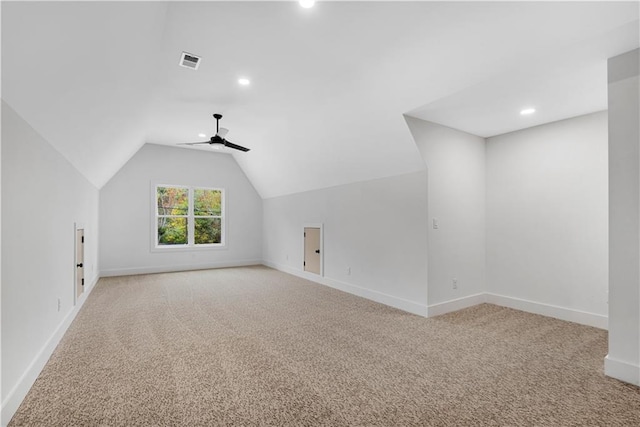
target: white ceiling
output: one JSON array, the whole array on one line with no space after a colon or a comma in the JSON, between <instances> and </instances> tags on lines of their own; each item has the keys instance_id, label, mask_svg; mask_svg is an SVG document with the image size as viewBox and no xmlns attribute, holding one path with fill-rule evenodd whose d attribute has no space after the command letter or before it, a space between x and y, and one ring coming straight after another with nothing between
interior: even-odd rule
<instances>
[{"instance_id":1,"label":"white ceiling","mask_svg":"<svg viewBox=\"0 0 640 427\"><path fill-rule=\"evenodd\" d=\"M606 108L606 59L638 47L638 2L318 2L313 9L303 9L295 2L2 2L2 98L50 142L96 186L101 187L145 142L170 145L201 140L197 133L211 134L215 129L214 112L225 114L221 124L230 129L228 140L252 148L248 153L232 153L263 198L416 171L425 168L402 115L408 114L486 137ZM204 57L198 72L177 66L182 50ZM519 109L532 104L539 110L534 116L520 117ZM252 85L243 88L236 83L238 76L249 76Z\"/></svg>"}]
</instances>

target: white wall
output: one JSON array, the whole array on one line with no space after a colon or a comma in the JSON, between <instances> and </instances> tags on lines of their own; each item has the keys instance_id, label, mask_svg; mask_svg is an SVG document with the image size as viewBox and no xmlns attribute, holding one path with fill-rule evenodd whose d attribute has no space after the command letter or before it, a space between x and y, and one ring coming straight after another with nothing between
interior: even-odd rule
<instances>
[{"instance_id":1,"label":"white wall","mask_svg":"<svg viewBox=\"0 0 640 427\"><path fill-rule=\"evenodd\" d=\"M485 147L483 138L419 119L407 116L406 120L427 167L428 181L428 285L429 315L434 315L480 302L479 295L485 292ZM453 288L453 278L457 279L457 289ZM438 229L433 226L434 218L438 223Z\"/></svg>"},{"instance_id":2,"label":"white wall","mask_svg":"<svg viewBox=\"0 0 640 427\"><path fill-rule=\"evenodd\" d=\"M103 276L243 265L260 263L262 258L262 204L261 199L231 155L182 148L145 144L129 161L100 191L100 263ZM226 214L226 247L211 249L178 249L160 252L152 250L151 224L155 199L151 189L153 183L225 188Z\"/></svg>"},{"instance_id":3,"label":"white wall","mask_svg":"<svg viewBox=\"0 0 640 427\"><path fill-rule=\"evenodd\" d=\"M263 254L265 264L358 295L412 312L426 315L427 290L426 243L426 176L424 172L410 174L334 187L268 199L263 202L264 223ZM324 231L324 277L303 273L303 228L305 224L321 224Z\"/></svg>"},{"instance_id":4,"label":"white wall","mask_svg":"<svg viewBox=\"0 0 640 427\"><path fill-rule=\"evenodd\" d=\"M543 313L606 328L608 275L608 217L607 112L600 112L535 127L487 139L486 149L487 169L487 292L518 301L524 305L516 308L532 309L536 305L539 310L554 310Z\"/></svg>"},{"instance_id":5,"label":"white wall","mask_svg":"<svg viewBox=\"0 0 640 427\"><path fill-rule=\"evenodd\" d=\"M64 158L8 105L3 100L2 105L2 320L2 423L6 424L34 381L97 279L98 271L97 257L98 225L98 191ZM75 235L74 222L84 223L85 231L85 280L87 291L74 307L75 258L74 249ZM61 301L61 308L58 312L58 297Z\"/></svg>"},{"instance_id":6,"label":"white wall","mask_svg":"<svg viewBox=\"0 0 640 427\"><path fill-rule=\"evenodd\" d=\"M630 52L610 59L608 64L609 120L609 271L609 352L605 361L605 371L608 375L640 386L640 141L639 128L640 114L639 49Z\"/></svg>"}]
</instances>

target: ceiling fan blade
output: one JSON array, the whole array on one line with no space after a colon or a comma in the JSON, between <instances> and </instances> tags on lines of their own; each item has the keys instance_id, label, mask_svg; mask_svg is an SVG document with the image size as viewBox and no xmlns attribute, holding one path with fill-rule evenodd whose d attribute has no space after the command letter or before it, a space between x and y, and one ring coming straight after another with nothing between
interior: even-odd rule
<instances>
[{"instance_id":1,"label":"ceiling fan blade","mask_svg":"<svg viewBox=\"0 0 640 427\"><path fill-rule=\"evenodd\" d=\"M218 137L219 135L223 140L225 137L229 131L227 128L220 127L217 133Z\"/></svg>"},{"instance_id":2,"label":"ceiling fan blade","mask_svg":"<svg viewBox=\"0 0 640 427\"><path fill-rule=\"evenodd\" d=\"M246 152L250 151L250 149L239 145L234 144L226 140L225 137L228 134L229 130L223 127L219 127L219 121L223 116L217 113L212 116L216 119L216 134L208 141L203 142L181 143L176 145L197 145L208 144L212 146L212 148L216 149L221 148L217 145L219 144L223 146L241 151Z\"/></svg>"},{"instance_id":3,"label":"ceiling fan blade","mask_svg":"<svg viewBox=\"0 0 640 427\"><path fill-rule=\"evenodd\" d=\"M251 149L241 146L237 145L225 140L224 143L225 146L231 148L245 152L251 151L249 150Z\"/></svg>"}]
</instances>

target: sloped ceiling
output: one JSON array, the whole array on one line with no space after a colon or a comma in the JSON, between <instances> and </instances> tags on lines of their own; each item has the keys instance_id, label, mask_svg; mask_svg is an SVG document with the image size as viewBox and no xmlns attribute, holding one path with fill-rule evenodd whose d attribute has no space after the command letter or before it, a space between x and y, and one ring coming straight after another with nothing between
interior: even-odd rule
<instances>
[{"instance_id":1,"label":"sloped ceiling","mask_svg":"<svg viewBox=\"0 0 640 427\"><path fill-rule=\"evenodd\" d=\"M170 145L203 140L197 133L211 134L215 131L214 112L225 114L221 125L230 129L228 140L252 148L249 153L232 153L263 198L415 171L425 168L402 115L407 114L484 136L501 133L606 108L606 59L638 46L638 4L634 2L318 2L313 9L303 9L295 2L2 2L2 97L95 185L100 188L145 142ZM197 72L177 66L182 50L204 57ZM527 104L537 105L540 115L524 120L517 112ZM236 84L239 76L248 76L252 83L246 88Z\"/></svg>"},{"instance_id":2,"label":"sloped ceiling","mask_svg":"<svg viewBox=\"0 0 640 427\"><path fill-rule=\"evenodd\" d=\"M2 98L97 187L101 187L143 144L149 128L150 98L160 64L156 62L164 28L167 5L159 3L63 2L2 2Z\"/></svg>"}]
</instances>

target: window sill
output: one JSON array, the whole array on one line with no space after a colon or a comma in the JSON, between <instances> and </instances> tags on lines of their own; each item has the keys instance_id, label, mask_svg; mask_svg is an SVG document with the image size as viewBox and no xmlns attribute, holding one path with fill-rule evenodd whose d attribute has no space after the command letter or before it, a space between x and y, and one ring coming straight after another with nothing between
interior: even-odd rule
<instances>
[{"instance_id":1,"label":"window sill","mask_svg":"<svg viewBox=\"0 0 640 427\"><path fill-rule=\"evenodd\" d=\"M188 252L209 251L213 251L226 250L227 248L226 244L218 244L216 245L204 245L192 246L182 245L160 246L151 246L151 253L174 252Z\"/></svg>"}]
</instances>

